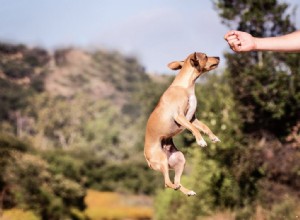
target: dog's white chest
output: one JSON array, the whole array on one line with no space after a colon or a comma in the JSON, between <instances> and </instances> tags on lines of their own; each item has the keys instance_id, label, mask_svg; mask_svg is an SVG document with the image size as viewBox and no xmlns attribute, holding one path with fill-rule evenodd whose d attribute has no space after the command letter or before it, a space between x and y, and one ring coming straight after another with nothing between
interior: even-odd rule
<instances>
[{"instance_id":1,"label":"dog's white chest","mask_svg":"<svg viewBox=\"0 0 300 220\"><path fill-rule=\"evenodd\" d=\"M194 94L189 97L188 109L186 114L186 118L189 120L191 120L195 113L197 105L197 100L195 95Z\"/></svg>"}]
</instances>

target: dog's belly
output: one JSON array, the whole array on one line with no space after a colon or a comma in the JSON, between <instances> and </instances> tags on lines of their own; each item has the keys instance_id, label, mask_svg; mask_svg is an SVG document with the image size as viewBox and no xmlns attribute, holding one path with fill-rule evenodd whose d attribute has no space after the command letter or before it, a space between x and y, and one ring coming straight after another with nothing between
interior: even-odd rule
<instances>
[{"instance_id":1,"label":"dog's belly","mask_svg":"<svg viewBox=\"0 0 300 220\"><path fill-rule=\"evenodd\" d=\"M147 131L148 136L150 133L153 138L155 137L159 139L172 137L181 132L185 129L177 123L175 121L171 116L167 115L160 115L165 117L157 117L158 115L154 114L150 119L148 122L147 127L148 133Z\"/></svg>"},{"instance_id":2,"label":"dog's belly","mask_svg":"<svg viewBox=\"0 0 300 220\"><path fill-rule=\"evenodd\" d=\"M172 137L180 133L184 130L186 129L180 125L178 125L174 120L173 122L169 124L169 127L166 131L165 129L166 133L165 131L165 137L170 138L168 137Z\"/></svg>"}]
</instances>

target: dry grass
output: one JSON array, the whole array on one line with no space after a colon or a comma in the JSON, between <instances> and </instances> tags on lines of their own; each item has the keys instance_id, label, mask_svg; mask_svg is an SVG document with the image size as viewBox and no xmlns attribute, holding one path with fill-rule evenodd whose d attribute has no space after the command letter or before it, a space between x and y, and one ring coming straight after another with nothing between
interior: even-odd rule
<instances>
[{"instance_id":1,"label":"dry grass","mask_svg":"<svg viewBox=\"0 0 300 220\"><path fill-rule=\"evenodd\" d=\"M228 211L229 212L221 212L215 213L214 215L207 217L203 217L199 219L203 220L235 220L236 218L235 219L235 214Z\"/></svg>"},{"instance_id":2,"label":"dry grass","mask_svg":"<svg viewBox=\"0 0 300 220\"><path fill-rule=\"evenodd\" d=\"M34 213L30 211L26 211L19 209L15 208L15 209L6 210L4 211L2 216L0 216L0 220L40 220Z\"/></svg>"},{"instance_id":3,"label":"dry grass","mask_svg":"<svg viewBox=\"0 0 300 220\"><path fill-rule=\"evenodd\" d=\"M87 208L85 213L91 220L112 219L116 220L117 219L132 219L136 220L141 219L145 220L146 219L152 219L153 213L151 206L151 202L148 197L138 196L132 196L124 195L112 192L100 192L92 190L88 190L87 197L86 195L85 201Z\"/></svg>"}]
</instances>

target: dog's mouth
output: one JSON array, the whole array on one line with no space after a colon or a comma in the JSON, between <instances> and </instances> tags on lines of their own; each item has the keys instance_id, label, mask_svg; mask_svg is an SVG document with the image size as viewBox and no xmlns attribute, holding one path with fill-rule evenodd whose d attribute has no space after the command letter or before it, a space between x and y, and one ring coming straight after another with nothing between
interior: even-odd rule
<instances>
[{"instance_id":1,"label":"dog's mouth","mask_svg":"<svg viewBox=\"0 0 300 220\"><path fill-rule=\"evenodd\" d=\"M220 60L219 57L210 57L208 60L207 64L208 70L211 70L217 68Z\"/></svg>"},{"instance_id":2,"label":"dog's mouth","mask_svg":"<svg viewBox=\"0 0 300 220\"><path fill-rule=\"evenodd\" d=\"M217 62L216 64L212 64L210 67L210 69L214 69L217 68L218 64Z\"/></svg>"}]
</instances>

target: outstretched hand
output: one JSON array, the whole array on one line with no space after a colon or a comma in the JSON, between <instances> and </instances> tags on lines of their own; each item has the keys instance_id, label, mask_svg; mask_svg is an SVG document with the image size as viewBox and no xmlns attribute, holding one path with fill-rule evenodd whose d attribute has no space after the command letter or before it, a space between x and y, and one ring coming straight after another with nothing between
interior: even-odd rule
<instances>
[{"instance_id":1,"label":"outstretched hand","mask_svg":"<svg viewBox=\"0 0 300 220\"><path fill-rule=\"evenodd\" d=\"M224 38L228 43L231 49L236 52L243 52L255 50L256 47L255 38L251 35L245 32L237 31L230 31L225 34Z\"/></svg>"}]
</instances>

